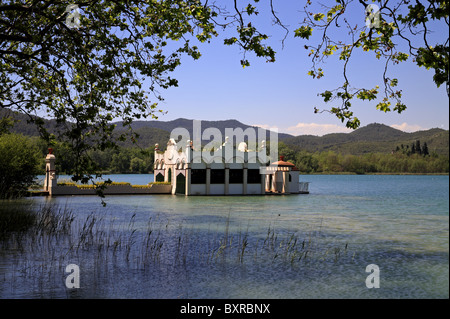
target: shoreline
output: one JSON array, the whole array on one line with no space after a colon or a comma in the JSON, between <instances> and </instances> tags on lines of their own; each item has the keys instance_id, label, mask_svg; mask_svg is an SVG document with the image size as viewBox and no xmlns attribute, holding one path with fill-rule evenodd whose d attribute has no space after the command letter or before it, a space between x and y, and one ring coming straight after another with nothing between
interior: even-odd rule
<instances>
[{"instance_id":1,"label":"shoreline","mask_svg":"<svg viewBox=\"0 0 450 319\"><path fill-rule=\"evenodd\" d=\"M300 172L300 175L426 175L447 176L449 175L448 171L446 174L445 172L441 173L421 173L399 172L370 172L366 173L344 172L320 172L308 173ZM145 175L154 174L154 172L142 173L118 173L102 172L101 175ZM61 175L70 175L65 173L61 173Z\"/></svg>"},{"instance_id":2,"label":"shoreline","mask_svg":"<svg viewBox=\"0 0 450 319\"><path fill-rule=\"evenodd\" d=\"M365 173L345 172L324 172L306 173L302 173L301 171L300 175L417 175L444 176L449 176L449 173L401 173L403 172L397 173L393 173L377 172Z\"/></svg>"}]
</instances>

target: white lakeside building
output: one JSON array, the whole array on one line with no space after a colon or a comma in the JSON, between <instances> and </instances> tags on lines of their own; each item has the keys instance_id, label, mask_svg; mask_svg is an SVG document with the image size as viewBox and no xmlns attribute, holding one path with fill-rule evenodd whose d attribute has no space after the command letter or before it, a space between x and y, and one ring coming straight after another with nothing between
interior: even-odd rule
<instances>
[{"instance_id":1,"label":"white lakeside building","mask_svg":"<svg viewBox=\"0 0 450 319\"><path fill-rule=\"evenodd\" d=\"M225 153L226 141L216 154L220 153L221 156L216 156L208 163L203 160L201 152L194 151L191 141L183 150L179 151L174 139L169 139L166 151L161 151L157 143L155 148L154 171L154 182L170 182L172 187L172 194L191 195L254 195L277 194L308 194L308 182L299 182L299 171L294 164L284 161L284 157L280 155L280 160L269 165L260 162L257 157L258 153L248 151L245 143L241 143L237 149L233 151L233 160L225 160ZM265 145L260 149L265 153Z\"/></svg>"}]
</instances>

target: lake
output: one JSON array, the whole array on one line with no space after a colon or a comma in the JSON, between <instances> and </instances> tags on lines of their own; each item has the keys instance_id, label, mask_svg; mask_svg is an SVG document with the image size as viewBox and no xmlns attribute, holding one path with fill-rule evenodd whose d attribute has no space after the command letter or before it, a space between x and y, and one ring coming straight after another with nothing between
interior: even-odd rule
<instances>
[{"instance_id":1,"label":"lake","mask_svg":"<svg viewBox=\"0 0 450 319\"><path fill-rule=\"evenodd\" d=\"M151 195L107 196L105 208L97 196L39 197L25 199L40 207L51 205L70 212L73 220L69 229L31 235L14 235L0 251L0 298L284 298L449 298L449 176L386 175L307 175L299 178L310 183L308 195L228 196L193 196ZM112 175L108 177L117 182L124 181L141 185L153 181L153 175ZM70 272L65 271L68 264L79 266L80 288L67 288L65 283ZM378 279L370 279L374 274L365 268L374 264L379 268ZM366 279L371 283L379 281L379 288L367 288Z\"/></svg>"}]
</instances>

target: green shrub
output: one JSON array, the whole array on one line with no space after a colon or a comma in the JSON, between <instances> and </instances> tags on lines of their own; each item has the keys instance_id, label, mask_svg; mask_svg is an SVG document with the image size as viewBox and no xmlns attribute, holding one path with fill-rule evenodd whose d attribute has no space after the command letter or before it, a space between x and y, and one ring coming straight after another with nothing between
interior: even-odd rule
<instances>
[{"instance_id":1,"label":"green shrub","mask_svg":"<svg viewBox=\"0 0 450 319\"><path fill-rule=\"evenodd\" d=\"M132 185L133 188L144 188L142 189L146 188L150 188L153 186L151 185Z\"/></svg>"},{"instance_id":2,"label":"green shrub","mask_svg":"<svg viewBox=\"0 0 450 319\"><path fill-rule=\"evenodd\" d=\"M24 194L31 185L35 183L35 178L39 173L43 173L39 170L39 165L42 160L42 155L38 149L29 138L18 134L4 134L0 136L0 198L18 197Z\"/></svg>"}]
</instances>

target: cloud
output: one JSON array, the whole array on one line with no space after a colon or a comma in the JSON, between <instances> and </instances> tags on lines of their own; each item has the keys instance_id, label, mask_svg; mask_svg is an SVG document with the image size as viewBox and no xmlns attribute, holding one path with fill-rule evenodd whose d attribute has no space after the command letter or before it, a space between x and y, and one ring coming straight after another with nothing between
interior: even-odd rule
<instances>
[{"instance_id":1,"label":"cloud","mask_svg":"<svg viewBox=\"0 0 450 319\"><path fill-rule=\"evenodd\" d=\"M252 126L259 127L268 130L273 130L278 132L287 133L295 136L304 135L310 135L321 136L332 133L349 133L355 130L344 127L346 126L335 124L330 124L308 123L298 123L297 125L284 128L279 128L265 124L252 124ZM406 132L414 132L422 130L427 130L419 125L413 125L405 122L401 124L396 124L390 125L390 127Z\"/></svg>"},{"instance_id":2,"label":"cloud","mask_svg":"<svg viewBox=\"0 0 450 319\"><path fill-rule=\"evenodd\" d=\"M264 129L267 130L271 130L276 132L280 132L279 131L278 127L272 126L265 124L252 124L251 126L255 127L259 127Z\"/></svg>"},{"instance_id":3,"label":"cloud","mask_svg":"<svg viewBox=\"0 0 450 319\"><path fill-rule=\"evenodd\" d=\"M281 131L291 134L295 136L302 135L312 135L321 136L332 133L349 133L354 130L335 124L329 124L307 123L298 123L297 125L289 127Z\"/></svg>"},{"instance_id":4,"label":"cloud","mask_svg":"<svg viewBox=\"0 0 450 319\"><path fill-rule=\"evenodd\" d=\"M418 125L410 125L405 122L401 124L397 124L389 125L393 128L406 132L415 132L420 130L424 130L426 129Z\"/></svg>"}]
</instances>

